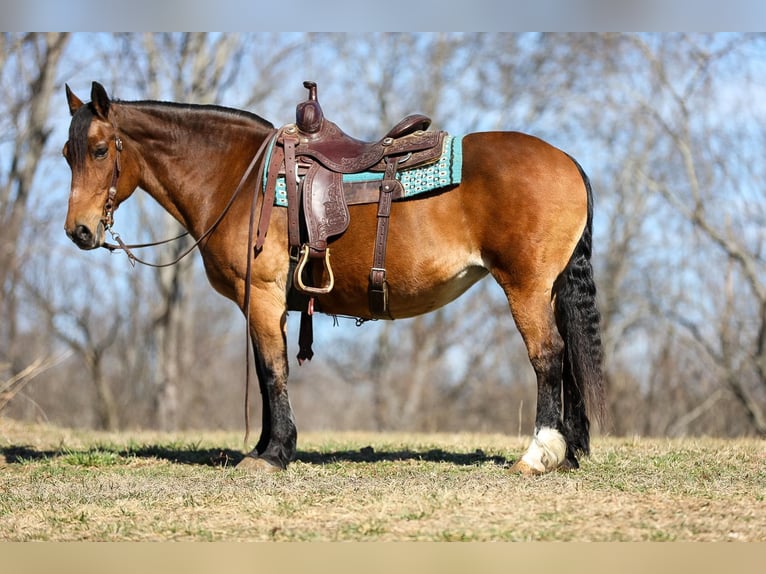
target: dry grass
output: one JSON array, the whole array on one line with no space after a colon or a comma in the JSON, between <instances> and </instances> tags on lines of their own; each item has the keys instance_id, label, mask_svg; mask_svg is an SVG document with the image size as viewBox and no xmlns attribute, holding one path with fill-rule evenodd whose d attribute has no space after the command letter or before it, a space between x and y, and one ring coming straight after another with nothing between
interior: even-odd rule
<instances>
[{"instance_id":1,"label":"dry grass","mask_svg":"<svg viewBox=\"0 0 766 574\"><path fill-rule=\"evenodd\" d=\"M302 433L298 458L285 473L265 476L244 474L232 467L241 457L241 437L234 433L203 433L167 434L128 432L118 435L25 425L0 418L0 540L111 541L188 540L243 541L390 541L527 541L531 540L584 541L766 541L766 448L763 441L694 439L684 441L596 438L593 455L578 472L525 478L509 474L508 467L526 446L523 440L499 435L441 435L326 433Z\"/></svg>"}]
</instances>

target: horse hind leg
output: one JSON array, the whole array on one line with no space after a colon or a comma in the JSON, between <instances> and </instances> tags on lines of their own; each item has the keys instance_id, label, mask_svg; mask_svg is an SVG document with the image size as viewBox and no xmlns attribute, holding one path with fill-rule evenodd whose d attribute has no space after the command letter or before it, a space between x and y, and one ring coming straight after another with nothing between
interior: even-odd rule
<instances>
[{"instance_id":1,"label":"horse hind leg","mask_svg":"<svg viewBox=\"0 0 766 574\"><path fill-rule=\"evenodd\" d=\"M550 291L544 292L534 289L528 289L523 292L516 290L510 291L506 289L513 316L527 348L528 354L536 375L538 388L534 436L528 448L522 457L513 464L511 471L523 474L541 474L552 471L566 464L568 448L562 425L562 378L564 342L557 328L550 297Z\"/></svg>"}]
</instances>

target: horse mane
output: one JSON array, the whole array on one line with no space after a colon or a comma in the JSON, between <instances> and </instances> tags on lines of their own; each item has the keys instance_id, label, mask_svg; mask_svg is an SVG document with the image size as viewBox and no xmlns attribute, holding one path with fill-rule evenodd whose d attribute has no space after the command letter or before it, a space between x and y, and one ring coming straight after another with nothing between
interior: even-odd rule
<instances>
[{"instance_id":1,"label":"horse mane","mask_svg":"<svg viewBox=\"0 0 766 574\"><path fill-rule=\"evenodd\" d=\"M128 107L132 107L150 111L154 110L159 112L168 111L173 111L181 113L188 112L206 112L216 115L238 119L256 123L258 127L267 130L273 129L273 124L261 117L248 111L212 104L201 104L181 103L165 101L143 100L134 101L112 100L112 104ZM93 104L89 103L80 108L73 116L69 132L70 159L73 165L80 165L84 163L87 150L87 135L89 127L94 115Z\"/></svg>"},{"instance_id":2,"label":"horse mane","mask_svg":"<svg viewBox=\"0 0 766 574\"><path fill-rule=\"evenodd\" d=\"M271 129L274 127L272 123L265 119L249 111L219 105L211 104L202 104L184 103L168 101L150 100L139 100L133 101L113 100L112 103L120 105L147 109L168 110L175 110L181 112L209 112L216 114L241 118L247 120L254 121L265 129Z\"/></svg>"}]
</instances>

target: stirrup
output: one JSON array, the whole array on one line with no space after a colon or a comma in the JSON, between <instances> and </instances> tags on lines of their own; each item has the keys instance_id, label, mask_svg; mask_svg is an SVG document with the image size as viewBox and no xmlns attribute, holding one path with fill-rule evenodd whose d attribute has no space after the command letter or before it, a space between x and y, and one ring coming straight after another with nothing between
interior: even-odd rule
<instances>
[{"instance_id":1,"label":"stirrup","mask_svg":"<svg viewBox=\"0 0 766 574\"><path fill-rule=\"evenodd\" d=\"M298 265L294 274L294 282L297 286L297 289L302 292L314 295L320 295L327 294L334 288L334 275L330 263L329 247L325 250L324 265L327 270L329 277L327 285L320 287L314 287L305 285L302 278L303 272L308 261L309 257L309 248L308 244L304 244L301 249Z\"/></svg>"}]
</instances>

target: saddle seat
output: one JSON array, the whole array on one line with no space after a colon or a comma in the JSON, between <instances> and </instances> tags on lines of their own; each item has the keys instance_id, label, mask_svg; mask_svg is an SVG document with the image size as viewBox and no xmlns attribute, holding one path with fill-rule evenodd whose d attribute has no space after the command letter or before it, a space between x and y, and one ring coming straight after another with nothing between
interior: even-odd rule
<instances>
[{"instance_id":1,"label":"saddle seat","mask_svg":"<svg viewBox=\"0 0 766 574\"><path fill-rule=\"evenodd\" d=\"M309 91L309 99L296 106L296 123L285 128L285 133L297 136L298 140L295 149L296 156L311 157L332 171L343 174L357 173L364 171L385 171L384 157L413 154L407 161L407 167L414 167L433 160L432 154L417 153L432 150L441 151L437 146L440 141L440 132L426 132L432 120L423 114L408 115L391 128L385 136L374 142L363 141L348 135L334 123L325 118L317 98L317 83L308 81L303 84Z\"/></svg>"}]
</instances>

